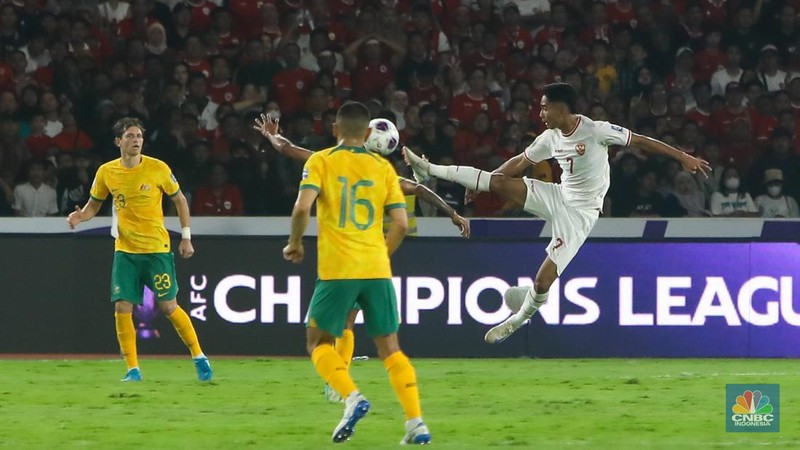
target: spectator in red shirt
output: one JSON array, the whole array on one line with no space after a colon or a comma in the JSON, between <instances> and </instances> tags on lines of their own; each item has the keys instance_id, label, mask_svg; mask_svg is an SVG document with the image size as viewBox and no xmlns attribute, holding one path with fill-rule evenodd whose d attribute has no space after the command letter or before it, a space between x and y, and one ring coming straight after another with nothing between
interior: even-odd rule
<instances>
[{"instance_id":1,"label":"spectator in red shirt","mask_svg":"<svg viewBox=\"0 0 800 450\"><path fill-rule=\"evenodd\" d=\"M243 32L248 39L256 37L261 33L261 28L263 25L261 14L261 8L268 2L264 0L229 0L227 5L233 20L233 25L239 30Z\"/></svg>"},{"instance_id":2,"label":"spectator in red shirt","mask_svg":"<svg viewBox=\"0 0 800 450\"><path fill-rule=\"evenodd\" d=\"M278 48L283 38L283 31L280 24L280 20L281 16L278 9L274 3L266 2L261 9L261 22L263 23L262 27L258 31L258 35L267 36L272 40L272 47ZM302 1L298 1L298 4L302 4Z\"/></svg>"},{"instance_id":3,"label":"spectator in red shirt","mask_svg":"<svg viewBox=\"0 0 800 450\"><path fill-rule=\"evenodd\" d=\"M208 89L209 97L216 103L220 105L232 103L238 99L240 94L240 86L231 82L231 73L230 64L225 56L215 56L212 60L210 83Z\"/></svg>"},{"instance_id":4,"label":"spectator in red shirt","mask_svg":"<svg viewBox=\"0 0 800 450\"><path fill-rule=\"evenodd\" d=\"M232 17L229 10L221 8L217 8L212 13L212 29L218 34L218 40L217 45L225 56L231 58L236 56L240 51L245 39L238 30L232 30Z\"/></svg>"},{"instance_id":5,"label":"spectator in red shirt","mask_svg":"<svg viewBox=\"0 0 800 450\"><path fill-rule=\"evenodd\" d=\"M756 143L762 146L767 142L772 132L778 125L775 103L772 96L764 94L759 96L749 103L754 106L753 123L753 131Z\"/></svg>"},{"instance_id":6,"label":"spectator in red shirt","mask_svg":"<svg viewBox=\"0 0 800 450\"><path fill-rule=\"evenodd\" d=\"M500 119L500 107L495 99L487 95L486 80L486 73L483 69L477 68L472 70L468 78L468 89L465 93L455 96L452 101L450 109L450 118L456 120L461 128L466 128L471 127L473 121L478 113L482 111L489 115L490 122L495 122Z\"/></svg>"},{"instance_id":7,"label":"spectator in red shirt","mask_svg":"<svg viewBox=\"0 0 800 450\"><path fill-rule=\"evenodd\" d=\"M580 36L580 40L587 46L596 40L600 40L610 43L610 30L609 23L606 11L606 4L602 1L596 0L592 2L589 17L589 26L585 27Z\"/></svg>"},{"instance_id":8,"label":"spectator in red shirt","mask_svg":"<svg viewBox=\"0 0 800 450\"><path fill-rule=\"evenodd\" d=\"M520 50L530 54L533 49L533 38L530 32L527 28L521 26L521 17L518 5L515 3L507 3L504 7L502 13L503 25L498 34L498 53L503 60L507 59L512 49Z\"/></svg>"},{"instance_id":9,"label":"spectator in red shirt","mask_svg":"<svg viewBox=\"0 0 800 450\"><path fill-rule=\"evenodd\" d=\"M133 36L145 39L147 26L158 21L148 15L148 6L146 1L132 1L129 10L130 12L128 17L118 22L116 30L117 37L124 39Z\"/></svg>"},{"instance_id":10,"label":"spectator in red shirt","mask_svg":"<svg viewBox=\"0 0 800 450\"><path fill-rule=\"evenodd\" d=\"M331 109L327 93L323 87L319 86L312 86L308 92L306 100L306 110L312 115L312 131L316 134L321 136L324 132L323 119L323 114L329 109Z\"/></svg>"},{"instance_id":11,"label":"spectator in red shirt","mask_svg":"<svg viewBox=\"0 0 800 450\"><path fill-rule=\"evenodd\" d=\"M348 99L352 92L352 81L350 73L343 71L337 69L337 55L330 50L323 50L318 56L317 60L320 69L320 73L329 73L333 80L333 89L327 93L335 96L338 100Z\"/></svg>"},{"instance_id":12,"label":"spectator in red shirt","mask_svg":"<svg viewBox=\"0 0 800 450\"><path fill-rule=\"evenodd\" d=\"M445 34L434 27L434 18L431 10L429 6L422 4L412 7L410 27L412 31L417 31L427 38L430 43L428 47L430 52L431 59L435 61L444 61L446 56L451 52L450 42Z\"/></svg>"},{"instance_id":13,"label":"spectator in red shirt","mask_svg":"<svg viewBox=\"0 0 800 450\"><path fill-rule=\"evenodd\" d=\"M503 59L497 54L498 46L498 39L496 34L492 30L487 30L482 37L479 50L468 57L465 57L463 63L464 69L468 72L475 68L480 68L489 71L499 64L503 64Z\"/></svg>"},{"instance_id":14,"label":"spectator in red shirt","mask_svg":"<svg viewBox=\"0 0 800 450\"><path fill-rule=\"evenodd\" d=\"M189 35L186 40L186 56L184 60L188 68L190 73L198 73L202 74L206 77L210 76L210 64L207 58L207 52L202 40L199 35Z\"/></svg>"},{"instance_id":15,"label":"spectator in red shirt","mask_svg":"<svg viewBox=\"0 0 800 450\"><path fill-rule=\"evenodd\" d=\"M727 18L728 11L727 10L729 5L727 0L703 0L703 13L706 24L716 26L723 26Z\"/></svg>"},{"instance_id":16,"label":"spectator in red shirt","mask_svg":"<svg viewBox=\"0 0 800 450\"><path fill-rule=\"evenodd\" d=\"M726 86L725 103L725 107L718 111L712 113L709 122L709 131L712 136L719 139L724 138L726 134L730 132L732 125L736 119L740 119L746 123L750 132L753 122L752 118L753 111L744 105L744 93L739 83L731 82Z\"/></svg>"},{"instance_id":17,"label":"spectator in red shirt","mask_svg":"<svg viewBox=\"0 0 800 450\"><path fill-rule=\"evenodd\" d=\"M606 9L606 14L610 24L614 25L619 24L623 24L635 28L637 24L637 15L631 0L617 0L609 3Z\"/></svg>"},{"instance_id":18,"label":"spectator in red shirt","mask_svg":"<svg viewBox=\"0 0 800 450\"><path fill-rule=\"evenodd\" d=\"M212 13L217 7L215 4L207 0L194 0L188 2L191 13L190 29L195 32L201 32L210 28L212 21Z\"/></svg>"},{"instance_id":19,"label":"spectator in red shirt","mask_svg":"<svg viewBox=\"0 0 800 450\"><path fill-rule=\"evenodd\" d=\"M313 82L315 77L312 72L299 66L300 56L300 49L298 45L294 43L287 43L283 49L283 59L284 69L280 70L273 76L271 96L278 102L284 115L292 115L303 108L304 98L307 90Z\"/></svg>"},{"instance_id":20,"label":"spectator in red shirt","mask_svg":"<svg viewBox=\"0 0 800 450\"><path fill-rule=\"evenodd\" d=\"M360 101L367 101L374 98L382 99L384 91L389 84L394 82L394 64L383 57L381 43L389 43L378 36L366 39L362 38L351 44L345 52L346 58L350 61L349 65L356 64L353 73L354 88L353 93L353 99ZM402 58L404 50L400 48L393 48L396 52L392 58L393 62L399 63L398 57ZM363 48L362 52L363 58L354 58L354 54L359 48Z\"/></svg>"},{"instance_id":21,"label":"spectator in red shirt","mask_svg":"<svg viewBox=\"0 0 800 450\"><path fill-rule=\"evenodd\" d=\"M70 152L87 151L92 149L93 143L89 136L78 128L74 115L70 112L66 111L60 115L60 119L63 125L62 131L52 139L50 145L56 147L63 152Z\"/></svg>"},{"instance_id":22,"label":"spectator in red shirt","mask_svg":"<svg viewBox=\"0 0 800 450\"><path fill-rule=\"evenodd\" d=\"M226 167L220 163L214 163L211 167L211 171L208 183L204 186L197 189L194 193L192 200L192 215L197 216L240 216L244 214L242 199L239 188L235 185L228 183L228 175Z\"/></svg>"},{"instance_id":23,"label":"spectator in red shirt","mask_svg":"<svg viewBox=\"0 0 800 450\"><path fill-rule=\"evenodd\" d=\"M700 4L696 3L692 3L688 5L686 10L682 17L680 30L679 41L681 44L689 47L695 51L703 47L705 31L703 25L703 13Z\"/></svg>"},{"instance_id":24,"label":"spectator in red shirt","mask_svg":"<svg viewBox=\"0 0 800 450\"><path fill-rule=\"evenodd\" d=\"M693 74L694 78L699 81L710 81L715 72L724 68L727 61L727 54L721 50L720 44L722 35L720 29L709 29L704 35L704 46L696 53Z\"/></svg>"},{"instance_id":25,"label":"spectator in red shirt","mask_svg":"<svg viewBox=\"0 0 800 450\"><path fill-rule=\"evenodd\" d=\"M565 3L561 1L555 1L551 4L550 19L547 24L534 33L534 44L537 48L545 43L550 43L557 52L561 48L563 34L568 24L569 17L567 7Z\"/></svg>"},{"instance_id":26,"label":"spectator in red shirt","mask_svg":"<svg viewBox=\"0 0 800 450\"><path fill-rule=\"evenodd\" d=\"M45 117L40 113L36 113L31 120L31 133L25 140L25 146L31 154L33 158L42 159L48 156L47 151L51 144L50 145L51 138L44 134L44 130L46 122Z\"/></svg>"},{"instance_id":27,"label":"spectator in red shirt","mask_svg":"<svg viewBox=\"0 0 800 450\"><path fill-rule=\"evenodd\" d=\"M456 164L461 165L466 165L486 170L491 170L490 158L496 153L496 135L492 132L490 116L484 111L480 111L475 114L474 119L467 128L462 127L455 137L453 147L453 156Z\"/></svg>"},{"instance_id":28,"label":"spectator in red shirt","mask_svg":"<svg viewBox=\"0 0 800 450\"><path fill-rule=\"evenodd\" d=\"M434 82L436 75L436 68L433 62L420 67L416 73L416 76L412 82L413 87L408 94L410 105L416 105L431 104L439 108L445 107L446 103L446 98L444 93Z\"/></svg>"},{"instance_id":29,"label":"spectator in red shirt","mask_svg":"<svg viewBox=\"0 0 800 450\"><path fill-rule=\"evenodd\" d=\"M711 106L710 102L711 98L711 89L710 84L706 81L696 81L692 86L691 90L695 105L695 106L688 110L686 115L688 119L697 124L706 132L709 132L708 124L711 113Z\"/></svg>"},{"instance_id":30,"label":"spectator in red shirt","mask_svg":"<svg viewBox=\"0 0 800 450\"><path fill-rule=\"evenodd\" d=\"M221 132L219 137L213 140L210 155L210 159L221 162L226 163L231 159L231 149L234 143L241 140L243 127L242 120L237 114L225 114L221 119L219 129Z\"/></svg>"}]
</instances>

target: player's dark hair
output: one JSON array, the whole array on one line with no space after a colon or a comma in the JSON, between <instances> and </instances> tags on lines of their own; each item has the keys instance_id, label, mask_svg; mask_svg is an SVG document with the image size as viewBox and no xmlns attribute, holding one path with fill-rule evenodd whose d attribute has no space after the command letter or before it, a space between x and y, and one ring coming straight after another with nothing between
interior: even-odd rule
<instances>
[{"instance_id":1,"label":"player's dark hair","mask_svg":"<svg viewBox=\"0 0 800 450\"><path fill-rule=\"evenodd\" d=\"M144 135L145 129L142 123L139 119L131 117L125 117L118 120L113 124L112 129L113 134L115 138L122 138L122 137L126 130L132 127L138 127Z\"/></svg>"},{"instance_id":2,"label":"player's dark hair","mask_svg":"<svg viewBox=\"0 0 800 450\"><path fill-rule=\"evenodd\" d=\"M553 83L544 86L544 94L550 103L557 102L564 103L569 109L570 113L576 112L577 94L574 88L570 85L566 83Z\"/></svg>"},{"instance_id":3,"label":"player's dark hair","mask_svg":"<svg viewBox=\"0 0 800 450\"><path fill-rule=\"evenodd\" d=\"M367 107L363 104L359 102L348 102L341 106L337 113L336 119L337 125L341 133L348 137L362 137L366 132L369 126L370 117L370 113Z\"/></svg>"}]
</instances>

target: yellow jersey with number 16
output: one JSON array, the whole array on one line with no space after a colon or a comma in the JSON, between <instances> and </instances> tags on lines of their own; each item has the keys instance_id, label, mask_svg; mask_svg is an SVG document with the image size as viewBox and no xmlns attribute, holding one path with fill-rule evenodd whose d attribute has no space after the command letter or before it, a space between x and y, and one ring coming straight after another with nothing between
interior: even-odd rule
<instances>
[{"instance_id":1,"label":"yellow jersey with number 16","mask_svg":"<svg viewBox=\"0 0 800 450\"><path fill-rule=\"evenodd\" d=\"M349 279L384 279L392 276L388 253L383 232L384 211L406 207L397 173L387 160L361 147L350 147L338 146L314 153L305 164L299 189L313 189L318 191L317 207L318 235L318 276L320 280Z\"/></svg>"},{"instance_id":2,"label":"yellow jersey with number 16","mask_svg":"<svg viewBox=\"0 0 800 450\"><path fill-rule=\"evenodd\" d=\"M115 250L130 253L142 254L147 253L168 253L170 249L170 239L164 224L162 201L163 192L172 197L180 192L179 185L167 164L157 159L142 155L141 164L129 169L124 167L118 159L103 164L98 170L90 192L91 199L102 202L111 195L116 219L115 223L116 233Z\"/></svg>"}]
</instances>

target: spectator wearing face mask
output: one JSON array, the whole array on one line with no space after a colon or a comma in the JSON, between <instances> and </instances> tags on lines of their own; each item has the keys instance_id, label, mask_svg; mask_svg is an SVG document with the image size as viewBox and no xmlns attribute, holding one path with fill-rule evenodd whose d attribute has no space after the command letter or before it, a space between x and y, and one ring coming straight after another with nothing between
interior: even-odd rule
<instances>
[{"instance_id":1,"label":"spectator wearing face mask","mask_svg":"<svg viewBox=\"0 0 800 450\"><path fill-rule=\"evenodd\" d=\"M741 180L738 169L733 166L729 166L724 169L719 186L717 191L712 194L710 202L712 215L716 217L759 217L758 211L749 193L747 193Z\"/></svg>"},{"instance_id":2,"label":"spectator wearing face mask","mask_svg":"<svg viewBox=\"0 0 800 450\"><path fill-rule=\"evenodd\" d=\"M779 169L769 169L764 172L764 181L766 188L766 194L758 196L755 202L762 218L795 218L800 217L800 209L796 200L786 195L782 192L783 184L783 172Z\"/></svg>"}]
</instances>

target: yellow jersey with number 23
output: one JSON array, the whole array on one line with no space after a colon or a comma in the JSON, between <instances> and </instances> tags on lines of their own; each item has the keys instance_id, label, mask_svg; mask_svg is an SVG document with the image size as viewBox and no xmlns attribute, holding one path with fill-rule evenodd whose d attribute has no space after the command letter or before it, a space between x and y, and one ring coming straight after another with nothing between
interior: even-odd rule
<instances>
[{"instance_id":1,"label":"yellow jersey with number 23","mask_svg":"<svg viewBox=\"0 0 800 450\"><path fill-rule=\"evenodd\" d=\"M318 236L318 276L320 280L351 279L377 279L390 278L392 274L383 229L384 212L396 208L406 207L398 176L392 165L385 159L360 147L337 146L314 153L305 164L299 189L313 189L318 191L317 206Z\"/></svg>"},{"instance_id":2,"label":"yellow jersey with number 23","mask_svg":"<svg viewBox=\"0 0 800 450\"><path fill-rule=\"evenodd\" d=\"M169 236L164 224L162 201L162 193L172 197L180 192L179 185L167 164L157 159L142 155L141 164L129 169L123 166L120 159L113 160L102 165L98 170L90 192L91 198L101 203L111 195L114 202L113 206L116 219L112 232L116 232L115 250L134 254L157 253L167 253L171 250Z\"/></svg>"}]
</instances>

